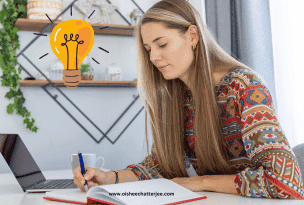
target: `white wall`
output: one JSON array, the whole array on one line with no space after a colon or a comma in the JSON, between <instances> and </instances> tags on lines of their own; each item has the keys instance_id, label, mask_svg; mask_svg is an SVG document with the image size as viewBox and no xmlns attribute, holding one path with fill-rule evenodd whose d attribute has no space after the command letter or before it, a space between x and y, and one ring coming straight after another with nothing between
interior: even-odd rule
<instances>
[{"instance_id":1,"label":"white wall","mask_svg":"<svg viewBox=\"0 0 304 205\"><path fill-rule=\"evenodd\" d=\"M304 115L303 104L303 81L304 67L302 62L304 42L303 38L304 34L304 27L303 23L304 15L302 11L304 6L304 2L300 0L269 0L273 41L275 77L278 111L282 127L292 147L304 142L303 131L304 120L302 116Z\"/></svg>"},{"instance_id":2,"label":"white wall","mask_svg":"<svg viewBox=\"0 0 304 205\"><path fill-rule=\"evenodd\" d=\"M0 87L0 119L0 125L1 133L18 133L21 137L41 169L45 170L70 168L69 155L80 150L84 153L95 153L105 158L105 168L112 169L123 169L130 164L139 162L146 156L144 124L144 111L137 117L113 146L106 138L100 144L96 144L86 132L53 100L47 94L41 87L20 87L26 99L24 104L35 120L35 125L39 128L37 133L33 133L25 128L22 117L16 114L12 115L7 114L6 107L11 101L4 97L9 87ZM137 95L136 87L124 88L115 87L111 88L101 87L78 87L75 91L64 87L59 88L104 132L110 127L133 100L133 95ZM121 65L124 80L132 80L137 78L137 46L135 37L120 36L95 35L94 45L90 53L100 64L96 64L92 59L91 62L96 74L94 79L99 80L105 79L103 73L106 66L113 61ZM25 51L25 55L42 70L48 70L56 58L51 49L49 42L50 32L47 37L41 37ZM95 128L54 88L47 88L53 95L58 94L58 99L78 121L98 139L103 135ZM142 103L139 98L108 135L113 141L142 107ZM129 15L136 7L130 0L111 0L112 4L117 5L120 12L130 21ZM18 34L20 42L21 50L36 36L30 31L20 31ZM116 11L109 16L112 24L128 25ZM37 71L22 56L17 59L32 75L36 76ZM72 18L68 9L62 20L77 19L83 19L82 15L74 8ZM138 5L145 11L158 1L138 1ZM10 171L2 156L0 156L0 172L6 172ZM73 0L63 0L63 8L68 6ZM100 14L98 7L92 7L91 12L96 9L94 15ZM23 70L20 78L29 77ZM98 49L99 46L109 51L109 54ZM45 58L38 60L44 53L50 53Z\"/></svg>"},{"instance_id":3,"label":"white wall","mask_svg":"<svg viewBox=\"0 0 304 205\"><path fill-rule=\"evenodd\" d=\"M143 110L114 145L105 139L100 144L96 144L85 131L66 114L43 90L39 87L20 87L26 99L24 104L35 120L35 125L39 128L36 134L26 129L21 116L7 114L6 107L11 101L4 97L9 88L0 86L0 125L1 133L18 133L42 170L65 169L70 169L70 154L77 153L79 149L84 153L94 153L105 158L104 168L116 170L125 168L131 164L141 162L146 155L144 112ZM133 88L79 87L73 91L64 87L59 88L103 131L107 130L133 100L133 95L137 95L137 89ZM94 80L104 80L103 71L110 62L117 62L122 68L123 80L132 80L137 77L137 46L135 37L95 35L94 45L90 53L90 57L94 57L100 64L91 61L96 74ZM40 37L29 49L25 51L25 55L42 70L48 70L56 58L51 49L49 43L50 32L47 37ZM58 94L58 99L76 119L98 139L103 136L54 88L47 88L53 95ZM107 136L114 140L122 130L142 107L142 103L139 98L126 114ZM117 5L120 12L130 21L129 15L136 7L130 0L111 0L112 4ZM24 48L36 35L29 31L20 31L18 34L20 42L20 49ZM110 20L112 24L128 25L117 12L110 14ZM146 0L136 2L145 12L159 0ZM22 56L17 59L32 75L36 76L37 72ZM72 18L69 11L65 13L62 20L77 19L82 19L82 15L74 8ZM0 173L11 172L1 154L0 159ZM63 0L63 9L70 4L73 0ZM91 12L96 9L94 15L98 15L100 11L92 6ZM109 51L110 54L100 51L99 46ZM38 58L46 53L50 53L43 60ZM20 78L29 77L23 70ZM200 4L200 0L192 0L191 4ZM151 132L149 127L149 135L151 140ZM204 8L204 3L198 9Z\"/></svg>"}]
</instances>

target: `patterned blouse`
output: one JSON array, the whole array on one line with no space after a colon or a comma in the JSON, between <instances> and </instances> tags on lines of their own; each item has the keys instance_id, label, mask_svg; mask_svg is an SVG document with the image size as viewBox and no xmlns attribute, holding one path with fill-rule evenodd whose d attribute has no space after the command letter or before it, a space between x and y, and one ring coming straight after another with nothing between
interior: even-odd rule
<instances>
[{"instance_id":1,"label":"patterned blouse","mask_svg":"<svg viewBox=\"0 0 304 205\"><path fill-rule=\"evenodd\" d=\"M237 68L228 72L215 87L215 92L218 97L218 104L222 110L221 117L223 125L223 133L229 145L226 150L233 166L237 169L237 173L234 179L234 184L239 195L250 197L281 198L288 199L304 199L303 184L303 180L297 160L284 134L277 119L271 95L267 87L256 74L246 69L241 68ZM195 145L195 137L193 128L193 111L190 104L191 96L188 92L186 98L188 103L185 105L188 115L185 125L185 142L186 148L184 152L184 163L189 177L197 176L196 169L196 158L194 149ZM155 152L155 148L153 143L151 150L151 154L145 158L142 163L129 165L126 169L130 170L141 180L145 180L155 178L163 178L161 171L157 165L157 158Z\"/></svg>"}]
</instances>

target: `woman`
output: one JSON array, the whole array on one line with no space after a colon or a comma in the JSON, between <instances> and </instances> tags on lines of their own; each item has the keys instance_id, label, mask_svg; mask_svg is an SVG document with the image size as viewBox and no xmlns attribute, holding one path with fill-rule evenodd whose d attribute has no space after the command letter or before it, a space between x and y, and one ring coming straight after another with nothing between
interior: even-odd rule
<instances>
[{"instance_id":1,"label":"woman","mask_svg":"<svg viewBox=\"0 0 304 205\"><path fill-rule=\"evenodd\" d=\"M150 118L153 137L153 143L151 151L142 163L130 165L124 170L106 172L86 167L86 175L83 179L79 167L74 170L74 182L83 191L84 178L88 180L89 188L96 185L118 183L165 177L193 191L211 191L241 195L251 197L283 198L292 199L304 199L303 188L303 179L296 159L275 115L275 110L270 93L266 85L255 72L226 53L216 42L202 21L197 11L187 2L183 0L164 0L157 3L144 14L136 29L136 36L138 40L139 60L138 85L139 93ZM146 116L146 140L147 138L147 114Z\"/></svg>"}]
</instances>

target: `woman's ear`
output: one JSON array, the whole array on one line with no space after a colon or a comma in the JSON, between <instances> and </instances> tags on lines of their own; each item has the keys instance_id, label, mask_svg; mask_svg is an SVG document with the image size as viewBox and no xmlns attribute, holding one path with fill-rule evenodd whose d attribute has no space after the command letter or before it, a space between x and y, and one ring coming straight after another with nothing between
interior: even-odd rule
<instances>
[{"instance_id":1,"label":"woman's ear","mask_svg":"<svg viewBox=\"0 0 304 205\"><path fill-rule=\"evenodd\" d=\"M189 26L187 33L188 34L188 38L189 38L191 42L189 43L194 44L196 45L198 43L199 39L199 35L197 26L193 25Z\"/></svg>"}]
</instances>

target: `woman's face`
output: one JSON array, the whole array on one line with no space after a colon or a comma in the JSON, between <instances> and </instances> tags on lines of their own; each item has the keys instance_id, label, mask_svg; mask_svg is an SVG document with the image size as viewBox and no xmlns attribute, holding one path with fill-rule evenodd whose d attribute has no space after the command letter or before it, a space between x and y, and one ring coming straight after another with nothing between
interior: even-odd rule
<instances>
[{"instance_id":1,"label":"woman's face","mask_svg":"<svg viewBox=\"0 0 304 205\"><path fill-rule=\"evenodd\" d=\"M160 23L154 22L150 22L145 24L141 28L141 33L143 41L143 44L149 53L151 62L155 65L167 80L172 79L179 78L186 83L188 79L188 74L190 66L194 58L194 55L192 47L197 41L191 37L190 33L190 29L183 35L179 34L177 29L167 29ZM191 25L191 31L193 31L193 27ZM161 68L162 66L166 66L165 68Z\"/></svg>"}]
</instances>

